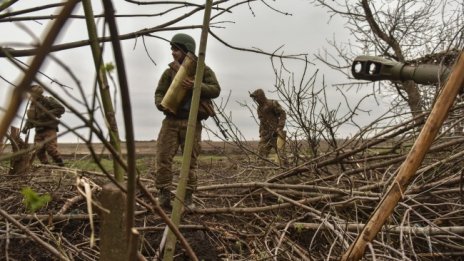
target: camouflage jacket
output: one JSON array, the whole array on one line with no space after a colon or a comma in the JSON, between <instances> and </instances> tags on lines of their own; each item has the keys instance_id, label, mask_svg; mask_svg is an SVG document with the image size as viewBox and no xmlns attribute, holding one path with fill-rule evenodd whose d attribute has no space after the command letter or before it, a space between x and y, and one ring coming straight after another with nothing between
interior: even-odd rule
<instances>
[{"instance_id":1,"label":"camouflage jacket","mask_svg":"<svg viewBox=\"0 0 464 261\"><path fill-rule=\"evenodd\" d=\"M286 117L286 113L281 106L276 100L267 100L262 104L258 105L257 113L260 121L259 132L261 139L269 139L277 136L277 130L283 130L285 126Z\"/></svg>"},{"instance_id":2,"label":"camouflage jacket","mask_svg":"<svg viewBox=\"0 0 464 261\"><path fill-rule=\"evenodd\" d=\"M59 123L59 119L65 111L64 106L59 103L55 98L50 97L41 96L32 101L27 113L27 117L26 128L57 128Z\"/></svg>"},{"instance_id":3,"label":"camouflage jacket","mask_svg":"<svg viewBox=\"0 0 464 261\"><path fill-rule=\"evenodd\" d=\"M177 72L173 62L169 66L169 68L164 71L158 83L155 93L154 98L156 107L167 115L170 115L177 118L187 119L189 115L190 106L192 95L191 91L180 106L180 108L176 115L174 115L162 109L160 105ZM215 74L211 68L205 65L203 78L201 86L201 100L209 100L219 97L221 89ZM209 116L204 114L206 113L199 108L198 117L200 119L205 119Z\"/></svg>"}]
</instances>

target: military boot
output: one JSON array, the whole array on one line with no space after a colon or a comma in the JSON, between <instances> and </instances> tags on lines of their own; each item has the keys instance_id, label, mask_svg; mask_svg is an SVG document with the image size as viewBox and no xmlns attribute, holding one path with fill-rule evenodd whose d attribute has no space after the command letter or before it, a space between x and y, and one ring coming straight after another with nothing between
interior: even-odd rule
<instances>
[{"instance_id":1,"label":"military boot","mask_svg":"<svg viewBox=\"0 0 464 261\"><path fill-rule=\"evenodd\" d=\"M187 208L192 209L196 206L194 205L193 200L193 190L189 189L187 189L186 192L184 202L184 204Z\"/></svg>"},{"instance_id":2,"label":"military boot","mask_svg":"<svg viewBox=\"0 0 464 261\"><path fill-rule=\"evenodd\" d=\"M170 210L172 209L171 202L171 194L168 188L162 188L160 189L159 190L159 195L158 200L161 207L166 210Z\"/></svg>"},{"instance_id":3,"label":"military boot","mask_svg":"<svg viewBox=\"0 0 464 261\"><path fill-rule=\"evenodd\" d=\"M37 153L36 155L39 160L41 164L48 165L49 163L48 157L42 153Z\"/></svg>"},{"instance_id":4,"label":"military boot","mask_svg":"<svg viewBox=\"0 0 464 261\"><path fill-rule=\"evenodd\" d=\"M65 166L64 163L63 159L59 158L60 159L56 159L55 162L57 166L64 167Z\"/></svg>"}]
</instances>

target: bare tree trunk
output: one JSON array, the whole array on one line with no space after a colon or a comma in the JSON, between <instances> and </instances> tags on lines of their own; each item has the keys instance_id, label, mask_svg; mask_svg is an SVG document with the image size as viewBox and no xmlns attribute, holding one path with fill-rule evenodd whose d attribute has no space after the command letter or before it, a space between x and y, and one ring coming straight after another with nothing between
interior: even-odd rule
<instances>
[{"instance_id":1,"label":"bare tree trunk","mask_svg":"<svg viewBox=\"0 0 464 261\"><path fill-rule=\"evenodd\" d=\"M24 152L29 148L29 144L24 141L20 138L20 133L19 129L15 127L10 127L10 138L13 155L10 160L10 168L8 174L11 175L15 175L22 174L26 172L30 169L31 161L30 162L32 152Z\"/></svg>"},{"instance_id":2,"label":"bare tree trunk","mask_svg":"<svg viewBox=\"0 0 464 261\"><path fill-rule=\"evenodd\" d=\"M415 118L421 114L422 114L421 99L422 99L416 84L415 83L411 81L407 81L402 84L402 85L404 89L407 94L407 102L411 111L413 118ZM418 121L421 118L417 118Z\"/></svg>"},{"instance_id":3,"label":"bare tree trunk","mask_svg":"<svg viewBox=\"0 0 464 261\"><path fill-rule=\"evenodd\" d=\"M82 2L84 7L84 11L86 16L87 27L90 41L91 41L90 45L97 74L97 81L100 88L100 92L102 99L102 103L106 121L108 122L108 131L111 144L118 153L121 154L121 145L117 123L115 115L114 107L112 103L112 99L109 88L106 71L104 67L104 62L98 40L91 2L92 1L87 0ZM114 159L113 166L115 178L118 182L124 182L124 171L118 161Z\"/></svg>"}]
</instances>

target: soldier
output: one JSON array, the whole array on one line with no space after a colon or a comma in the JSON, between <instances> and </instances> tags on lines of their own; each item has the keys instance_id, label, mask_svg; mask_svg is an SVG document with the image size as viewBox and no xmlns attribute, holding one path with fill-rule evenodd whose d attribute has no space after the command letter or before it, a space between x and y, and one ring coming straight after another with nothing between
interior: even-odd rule
<instances>
[{"instance_id":1,"label":"soldier","mask_svg":"<svg viewBox=\"0 0 464 261\"><path fill-rule=\"evenodd\" d=\"M267 99L263 90L262 89L258 89L249 95L258 105L257 112L260 121L259 132L260 140L258 146L258 153L260 157L266 158L269 154L271 149L274 148L277 154L280 163L286 163L284 149L283 145L279 148L277 144L278 136L280 136L284 141L286 134L284 129L286 118L286 113L278 102L279 101Z\"/></svg>"},{"instance_id":2,"label":"soldier","mask_svg":"<svg viewBox=\"0 0 464 261\"><path fill-rule=\"evenodd\" d=\"M179 33L174 35L170 43L172 54L174 61L170 63L168 67L163 73L159 81L154 95L156 107L165 114L157 140L156 151L155 180L156 186L159 190L159 201L161 206L167 210L171 209L170 187L172 183L173 177L172 163L179 146L183 151L187 129L190 106L194 84L194 80L188 78L183 80L180 87L187 91L186 97L178 107L179 109L174 113L160 105L163 99L187 53L195 54L195 42L193 38L186 34ZM200 146L202 126L200 121L210 116L205 110L199 110L195 132L195 138L193 146L192 155L184 203L189 207L193 207L192 195L196 189L197 183L196 168L197 160L200 150ZM218 97L220 93L220 86L212 69L205 65L203 79L201 85L201 103Z\"/></svg>"},{"instance_id":3,"label":"soldier","mask_svg":"<svg viewBox=\"0 0 464 261\"><path fill-rule=\"evenodd\" d=\"M57 136L59 119L65 111L65 109L57 100L52 97L47 97L43 96L44 88L38 85L33 85L30 90L31 100L31 104L27 112L27 121L22 131L25 135L30 128L35 128L34 144L38 147L36 154L42 164L49 164L47 153L51 156L54 162L59 166L65 166L57 147Z\"/></svg>"}]
</instances>

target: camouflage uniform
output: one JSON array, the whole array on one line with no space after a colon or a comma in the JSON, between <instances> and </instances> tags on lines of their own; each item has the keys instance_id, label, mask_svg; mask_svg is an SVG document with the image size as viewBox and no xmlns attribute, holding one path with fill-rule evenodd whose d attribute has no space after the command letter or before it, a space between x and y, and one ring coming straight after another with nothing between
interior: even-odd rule
<instances>
[{"instance_id":1,"label":"camouflage uniform","mask_svg":"<svg viewBox=\"0 0 464 261\"><path fill-rule=\"evenodd\" d=\"M277 147L277 140L278 134L285 138L285 133L283 130L285 125L286 117L286 112L282 108L279 103L275 100L271 100L266 98L264 91L261 89L256 89L250 96L257 102L258 106L257 111L258 117L260 121L259 132L260 140L258 146L258 154L262 157L266 158L269 154L271 149L274 148L280 159L284 159L284 151L279 151Z\"/></svg>"},{"instance_id":2,"label":"camouflage uniform","mask_svg":"<svg viewBox=\"0 0 464 261\"><path fill-rule=\"evenodd\" d=\"M175 76L177 66L175 61L168 66L170 67L163 72L155 92L155 104L158 109L164 112L166 116L162 123L161 129L158 136L156 148L155 182L158 189L167 189L172 183L173 176L172 165L173 159L179 147L184 148L191 100L191 92L187 97L175 115L162 108L161 102ZM192 154L189 176L187 184L187 188L193 191L196 189L197 183L196 170L197 158L201 149L200 146L202 126L200 121L209 117L203 110L199 109L197 122L195 132L195 137ZM208 100L218 97L220 93L220 86L213 71L207 65L205 67L203 79L201 86L201 100Z\"/></svg>"},{"instance_id":3,"label":"camouflage uniform","mask_svg":"<svg viewBox=\"0 0 464 261\"><path fill-rule=\"evenodd\" d=\"M31 104L27 112L28 119L23 129L23 133L31 128L35 128L34 144L38 147L36 154L42 164L49 164L47 152L57 165L62 166L64 165L62 157L58 150L57 137L59 119L66 109L55 99L52 97L46 97L42 95L43 91L42 87L36 85L31 88Z\"/></svg>"}]
</instances>

